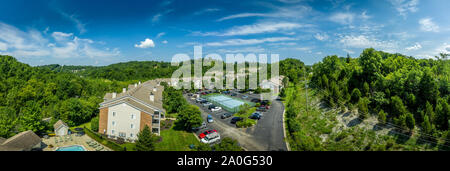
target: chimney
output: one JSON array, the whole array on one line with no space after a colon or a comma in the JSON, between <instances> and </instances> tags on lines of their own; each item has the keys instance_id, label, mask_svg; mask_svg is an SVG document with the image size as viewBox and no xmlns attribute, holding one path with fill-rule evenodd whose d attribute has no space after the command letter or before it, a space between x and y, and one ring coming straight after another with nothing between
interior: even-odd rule
<instances>
[{"instance_id":1,"label":"chimney","mask_svg":"<svg viewBox=\"0 0 450 171\"><path fill-rule=\"evenodd\" d=\"M140 85L141 83L139 80L138 84Z\"/></svg>"},{"instance_id":2,"label":"chimney","mask_svg":"<svg viewBox=\"0 0 450 171\"><path fill-rule=\"evenodd\" d=\"M154 102L154 94L152 92L150 95L150 101Z\"/></svg>"},{"instance_id":3,"label":"chimney","mask_svg":"<svg viewBox=\"0 0 450 171\"><path fill-rule=\"evenodd\" d=\"M116 98L116 92L113 92L112 94L112 98Z\"/></svg>"},{"instance_id":4,"label":"chimney","mask_svg":"<svg viewBox=\"0 0 450 171\"><path fill-rule=\"evenodd\" d=\"M137 87L137 83L135 83L134 85L135 89Z\"/></svg>"},{"instance_id":5,"label":"chimney","mask_svg":"<svg viewBox=\"0 0 450 171\"><path fill-rule=\"evenodd\" d=\"M123 88L123 93L126 93L127 89L125 88Z\"/></svg>"},{"instance_id":6,"label":"chimney","mask_svg":"<svg viewBox=\"0 0 450 171\"><path fill-rule=\"evenodd\" d=\"M156 86L155 88L154 86L153 91L156 92L157 90Z\"/></svg>"}]
</instances>

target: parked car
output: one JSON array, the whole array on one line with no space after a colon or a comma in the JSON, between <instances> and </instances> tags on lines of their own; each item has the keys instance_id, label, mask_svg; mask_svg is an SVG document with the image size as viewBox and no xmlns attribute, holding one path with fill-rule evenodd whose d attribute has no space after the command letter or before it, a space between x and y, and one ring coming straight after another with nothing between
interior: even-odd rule
<instances>
[{"instance_id":1,"label":"parked car","mask_svg":"<svg viewBox=\"0 0 450 171\"><path fill-rule=\"evenodd\" d=\"M262 101L260 100L255 98L251 100L251 102L256 103L260 103Z\"/></svg>"},{"instance_id":2,"label":"parked car","mask_svg":"<svg viewBox=\"0 0 450 171\"><path fill-rule=\"evenodd\" d=\"M263 107L267 109L270 109L270 106L268 105L262 105L259 107Z\"/></svg>"},{"instance_id":3,"label":"parked car","mask_svg":"<svg viewBox=\"0 0 450 171\"><path fill-rule=\"evenodd\" d=\"M247 99L249 97L245 95L241 97L244 99Z\"/></svg>"},{"instance_id":4,"label":"parked car","mask_svg":"<svg viewBox=\"0 0 450 171\"><path fill-rule=\"evenodd\" d=\"M267 110L267 108L263 106L261 106L257 108L257 111L264 112L268 111Z\"/></svg>"},{"instance_id":5,"label":"parked car","mask_svg":"<svg viewBox=\"0 0 450 171\"><path fill-rule=\"evenodd\" d=\"M186 94L189 96L193 96L193 94L191 93Z\"/></svg>"},{"instance_id":6,"label":"parked car","mask_svg":"<svg viewBox=\"0 0 450 171\"><path fill-rule=\"evenodd\" d=\"M230 123L234 124L238 122L238 121L242 121L244 119L240 117L233 117L230 122Z\"/></svg>"},{"instance_id":7,"label":"parked car","mask_svg":"<svg viewBox=\"0 0 450 171\"><path fill-rule=\"evenodd\" d=\"M205 100L206 99L201 98L197 98L196 101L198 103L199 103Z\"/></svg>"},{"instance_id":8,"label":"parked car","mask_svg":"<svg viewBox=\"0 0 450 171\"><path fill-rule=\"evenodd\" d=\"M257 112L254 113L248 118L253 119L259 120L260 118L261 120L261 114Z\"/></svg>"},{"instance_id":9,"label":"parked car","mask_svg":"<svg viewBox=\"0 0 450 171\"><path fill-rule=\"evenodd\" d=\"M199 102L202 104L209 102L205 99L203 99L203 100Z\"/></svg>"},{"instance_id":10,"label":"parked car","mask_svg":"<svg viewBox=\"0 0 450 171\"><path fill-rule=\"evenodd\" d=\"M206 93L204 92L200 93L203 95L206 95Z\"/></svg>"},{"instance_id":11,"label":"parked car","mask_svg":"<svg viewBox=\"0 0 450 171\"><path fill-rule=\"evenodd\" d=\"M192 128L192 131L196 132L196 131L206 128L207 124L206 122L202 122L201 126Z\"/></svg>"},{"instance_id":12,"label":"parked car","mask_svg":"<svg viewBox=\"0 0 450 171\"><path fill-rule=\"evenodd\" d=\"M210 123L214 122L213 117L212 119L212 115L208 115L207 118L207 122Z\"/></svg>"},{"instance_id":13,"label":"parked car","mask_svg":"<svg viewBox=\"0 0 450 171\"><path fill-rule=\"evenodd\" d=\"M237 94L236 93L232 93L231 96L236 96Z\"/></svg>"},{"instance_id":14,"label":"parked car","mask_svg":"<svg viewBox=\"0 0 450 171\"><path fill-rule=\"evenodd\" d=\"M200 140L201 139L205 137L207 135L214 132L218 132L215 130L208 130L200 134L199 135Z\"/></svg>"},{"instance_id":15,"label":"parked car","mask_svg":"<svg viewBox=\"0 0 450 171\"><path fill-rule=\"evenodd\" d=\"M220 106L216 106L210 109L212 112L220 111L222 108Z\"/></svg>"},{"instance_id":16,"label":"parked car","mask_svg":"<svg viewBox=\"0 0 450 171\"><path fill-rule=\"evenodd\" d=\"M230 113L225 113L221 115L221 119L225 119L230 117L234 114Z\"/></svg>"},{"instance_id":17,"label":"parked car","mask_svg":"<svg viewBox=\"0 0 450 171\"><path fill-rule=\"evenodd\" d=\"M213 104L209 102L204 102L206 103L202 103L204 104L202 105L206 107L211 105Z\"/></svg>"},{"instance_id":18,"label":"parked car","mask_svg":"<svg viewBox=\"0 0 450 171\"><path fill-rule=\"evenodd\" d=\"M220 136L219 133L215 132L214 132L212 133L211 133L207 135L203 138L201 140L202 144L203 143L209 144L217 142L220 140Z\"/></svg>"},{"instance_id":19,"label":"parked car","mask_svg":"<svg viewBox=\"0 0 450 171\"><path fill-rule=\"evenodd\" d=\"M269 100L263 100L262 102L261 100L261 105L267 105L269 102Z\"/></svg>"}]
</instances>

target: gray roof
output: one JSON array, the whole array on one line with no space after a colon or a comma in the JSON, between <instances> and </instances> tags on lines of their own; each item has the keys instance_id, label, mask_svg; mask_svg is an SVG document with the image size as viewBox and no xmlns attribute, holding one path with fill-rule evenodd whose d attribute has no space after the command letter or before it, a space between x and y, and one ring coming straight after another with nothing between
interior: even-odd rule
<instances>
[{"instance_id":1,"label":"gray roof","mask_svg":"<svg viewBox=\"0 0 450 171\"><path fill-rule=\"evenodd\" d=\"M152 115L154 111L159 111L164 113L165 111L163 108L162 97L162 93L164 90L164 86L159 85L160 80L151 80L137 85L133 84L129 85L127 91L123 93L116 94L116 98L112 98L112 93L107 93L104 97L104 102L100 104L100 108L110 107L119 104L126 103L143 111ZM154 94L154 101L150 101L150 94Z\"/></svg>"},{"instance_id":2,"label":"gray roof","mask_svg":"<svg viewBox=\"0 0 450 171\"><path fill-rule=\"evenodd\" d=\"M66 124L66 123L61 120L58 120L54 125L54 130L56 130L62 126L70 127Z\"/></svg>"},{"instance_id":3,"label":"gray roof","mask_svg":"<svg viewBox=\"0 0 450 171\"><path fill-rule=\"evenodd\" d=\"M41 138L34 133L34 132L30 130L28 131L22 132L10 138L3 142L0 146L0 151L18 151L31 150L32 148L40 143L41 143Z\"/></svg>"}]
</instances>

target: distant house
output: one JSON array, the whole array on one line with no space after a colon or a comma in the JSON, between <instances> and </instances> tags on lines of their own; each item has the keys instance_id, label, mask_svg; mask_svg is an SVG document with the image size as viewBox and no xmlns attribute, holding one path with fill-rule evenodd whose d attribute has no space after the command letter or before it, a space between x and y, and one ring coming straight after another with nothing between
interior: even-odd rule
<instances>
[{"instance_id":1,"label":"distant house","mask_svg":"<svg viewBox=\"0 0 450 171\"><path fill-rule=\"evenodd\" d=\"M100 104L99 123L99 133L107 135L111 138L122 138L128 141L134 141L137 139L137 135L146 125L151 129L153 133L158 134L160 133L160 118L165 112L162 101L162 93L164 90L164 86L159 85L162 80L152 80L141 84L140 82L135 84L129 85L128 90L124 87L122 93L107 93L104 97L104 102Z\"/></svg>"},{"instance_id":2,"label":"distant house","mask_svg":"<svg viewBox=\"0 0 450 171\"><path fill-rule=\"evenodd\" d=\"M58 120L54 125L54 129L55 135L60 136L68 135L69 126L64 122L62 120Z\"/></svg>"},{"instance_id":3,"label":"distant house","mask_svg":"<svg viewBox=\"0 0 450 171\"><path fill-rule=\"evenodd\" d=\"M42 148L42 142L40 137L36 135L33 131L29 130L29 131L22 132L8 139L0 138L0 151L28 151L41 150Z\"/></svg>"}]
</instances>

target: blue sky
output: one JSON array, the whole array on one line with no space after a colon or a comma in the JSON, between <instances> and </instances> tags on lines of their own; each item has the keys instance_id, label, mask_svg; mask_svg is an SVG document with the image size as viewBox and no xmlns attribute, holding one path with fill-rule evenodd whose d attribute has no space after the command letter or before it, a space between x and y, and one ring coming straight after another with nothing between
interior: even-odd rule
<instances>
[{"instance_id":1,"label":"blue sky","mask_svg":"<svg viewBox=\"0 0 450 171\"><path fill-rule=\"evenodd\" d=\"M214 53L220 54L225 58L226 53L254 53L279 54L281 59L288 58L297 58L309 65L317 62L327 55L358 56L364 48L372 47L378 50L401 53L419 58L430 58L442 52L450 53L450 0L324 0L320 1L306 0L268 0L264 1L236 0L221 1L217 0L178 0L162 1L150 0L144 1L136 0L1 0L0 11L0 54L12 55L21 61L33 65L57 64L72 65L106 65L119 62L148 60L171 61L173 54L186 53L192 57L194 45L203 45L203 54Z\"/></svg>"}]
</instances>

